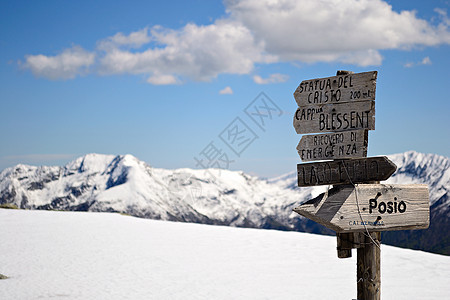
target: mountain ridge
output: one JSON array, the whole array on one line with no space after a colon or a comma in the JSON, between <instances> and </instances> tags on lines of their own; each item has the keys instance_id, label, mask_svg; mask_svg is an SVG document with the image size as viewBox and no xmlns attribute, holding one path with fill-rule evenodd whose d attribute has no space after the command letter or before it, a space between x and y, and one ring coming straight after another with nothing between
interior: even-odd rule
<instances>
[{"instance_id":1,"label":"mountain ridge","mask_svg":"<svg viewBox=\"0 0 450 300\"><path fill-rule=\"evenodd\" d=\"M44 166L38 167L20 164L0 172L0 204L10 203L26 209L62 210L108 212L118 212L140 217L164 220L247 227L302 231L316 233L334 234L333 232L292 212L293 208L325 191L327 186L298 188L295 171L270 179L263 179L238 171L213 169L197 170L185 168L172 170L155 168L131 155L107 155L91 153L78 158L63 166ZM439 251L439 227L448 228L449 210L450 163L448 158L433 154L425 154L410 151L387 156L398 165L398 171L385 183L427 183L430 189L431 223L432 230L425 234L415 230L412 235L424 242L412 245L408 235L401 237L401 246ZM384 234L384 242L395 244L401 234L406 232ZM431 231L436 242L427 241L427 236Z\"/></svg>"}]
</instances>

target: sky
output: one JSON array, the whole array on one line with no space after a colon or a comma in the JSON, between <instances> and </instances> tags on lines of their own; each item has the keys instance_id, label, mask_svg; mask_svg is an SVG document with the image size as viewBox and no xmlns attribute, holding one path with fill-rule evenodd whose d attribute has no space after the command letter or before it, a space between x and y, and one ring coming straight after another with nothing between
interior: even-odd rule
<instances>
[{"instance_id":1,"label":"sky","mask_svg":"<svg viewBox=\"0 0 450 300\"><path fill-rule=\"evenodd\" d=\"M292 124L297 107L293 93L302 80L335 76L337 69L358 72L378 71L376 94L376 129L369 132L368 156L386 155L412 150L450 157L449 102L450 68L450 1L313 0L139 1L2 1L0 5L0 170L21 163L36 165L62 165L87 153L131 154L155 167L169 169L215 167L242 171L263 177L272 177L296 170L296 163L302 163L295 149L302 135L296 134Z\"/></svg>"}]
</instances>

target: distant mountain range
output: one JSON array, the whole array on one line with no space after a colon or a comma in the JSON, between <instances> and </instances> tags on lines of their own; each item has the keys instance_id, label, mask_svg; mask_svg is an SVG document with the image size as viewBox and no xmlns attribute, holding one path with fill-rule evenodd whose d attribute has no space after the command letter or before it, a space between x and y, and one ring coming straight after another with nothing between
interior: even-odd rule
<instances>
[{"instance_id":1,"label":"distant mountain range","mask_svg":"<svg viewBox=\"0 0 450 300\"><path fill-rule=\"evenodd\" d=\"M333 232L292 212L293 208L326 190L326 186L302 188L297 187L297 176L295 172L267 180L236 171L213 169L200 170L186 169L169 170L154 168L130 155L112 155L88 154L62 166L43 166L39 167L20 164L4 170L0 173L0 204L12 204L24 209L118 212L140 217L155 219L246 227L301 231L314 233L333 234ZM449 203L450 175L450 163L448 158L432 154L423 154L412 151L388 156L398 167L397 172L386 182L391 183L427 183L430 190L431 224L429 229L413 231L395 231L383 233L383 242L394 245L450 255L450 207Z\"/></svg>"}]
</instances>

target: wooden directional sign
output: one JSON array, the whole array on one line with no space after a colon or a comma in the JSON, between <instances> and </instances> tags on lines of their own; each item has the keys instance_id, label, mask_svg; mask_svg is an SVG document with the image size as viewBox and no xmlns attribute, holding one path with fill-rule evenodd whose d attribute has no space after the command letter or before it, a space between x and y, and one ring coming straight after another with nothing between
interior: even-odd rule
<instances>
[{"instance_id":1,"label":"wooden directional sign","mask_svg":"<svg viewBox=\"0 0 450 300\"><path fill-rule=\"evenodd\" d=\"M367 156L368 136L368 130L360 130L356 131L349 131L316 135L303 135L297 147L298 154L303 162L311 161L336 159L353 158L361 158Z\"/></svg>"},{"instance_id":2,"label":"wooden directional sign","mask_svg":"<svg viewBox=\"0 0 450 300\"><path fill-rule=\"evenodd\" d=\"M429 194L427 185L398 185L372 184L389 178L397 169L396 165L385 157L359 158L367 156L368 130L375 130L375 96L377 71L354 74L349 71L338 71L336 76L302 81L294 93L294 97L299 107L294 115L293 124L297 134L320 133L315 135L303 136L297 147L298 152L302 161L328 160L321 162L297 164L299 187L322 185L336 185L331 189L294 209L299 214L327 227L337 232L338 258L351 257L351 248L358 247L357 256L358 299L380 299L380 231L415 229L426 229L429 225ZM371 280L360 280L367 277Z\"/></svg>"},{"instance_id":3,"label":"wooden directional sign","mask_svg":"<svg viewBox=\"0 0 450 300\"><path fill-rule=\"evenodd\" d=\"M302 81L294 93L294 97L297 103L300 107L315 104L339 103L352 102L367 100L375 100L375 95L377 74L376 70L371 72L340 75L326 78L322 78Z\"/></svg>"},{"instance_id":4,"label":"wooden directional sign","mask_svg":"<svg viewBox=\"0 0 450 300\"><path fill-rule=\"evenodd\" d=\"M321 185L335 185L342 184L361 183L375 181L380 181L388 179L396 170L396 165L386 157L371 157L369 158L327 161L301 164L297 164L298 180L298 186L301 187Z\"/></svg>"},{"instance_id":5,"label":"wooden directional sign","mask_svg":"<svg viewBox=\"0 0 450 300\"><path fill-rule=\"evenodd\" d=\"M353 186L342 186L332 189L305 203L293 210L299 214L325 226L337 232L355 232L368 230L369 231L381 231L415 229L426 229L429 225L429 194L427 185L423 184L398 185L376 184L358 184L355 189Z\"/></svg>"},{"instance_id":6,"label":"wooden directional sign","mask_svg":"<svg viewBox=\"0 0 450 300\"><path fill-rule=\"evenodd\" d=\"M363 101L361 102L334 104L327 104L303 106L298 108L294 116L293 124L295 129L298 134L313 133L337 132L361 129L374 130L375 128L375 101Z\"/></svg>"}]
</instances>

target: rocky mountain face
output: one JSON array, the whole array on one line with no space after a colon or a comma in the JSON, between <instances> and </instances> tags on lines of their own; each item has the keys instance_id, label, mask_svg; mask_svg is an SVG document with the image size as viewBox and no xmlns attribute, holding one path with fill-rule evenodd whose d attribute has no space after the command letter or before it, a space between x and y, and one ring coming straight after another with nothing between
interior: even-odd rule
<instances>
[{"instance_id":1,"label":"rocky mountain face","mask_svg":"<svg viewBox=\"0 0 450 300\"><path fill-rule=\"evenodd\" d=\"M110 155L88 154L73 161L62 167L57 167L18 165L0 172L0 204L13 204L24 209L118 212L140 217L165 220L246 227L293 230L317 233L333 234L333 232L292 212L293 208L326 190L327 186L302 188L297 188L295 172L271 179L265 180L236 171L212 169L202 170L182 169L170 170L154 168L130 155ZM384 242L405 247L450 254L448 233L450 210L449 200L450 178L449 159L438 155L408 152L389 156L398 166L397 172L389 179L388 183L427 183L430 189L431 225L429 230L388 232L383 235Z\"/></svg>"}]
</instances>

